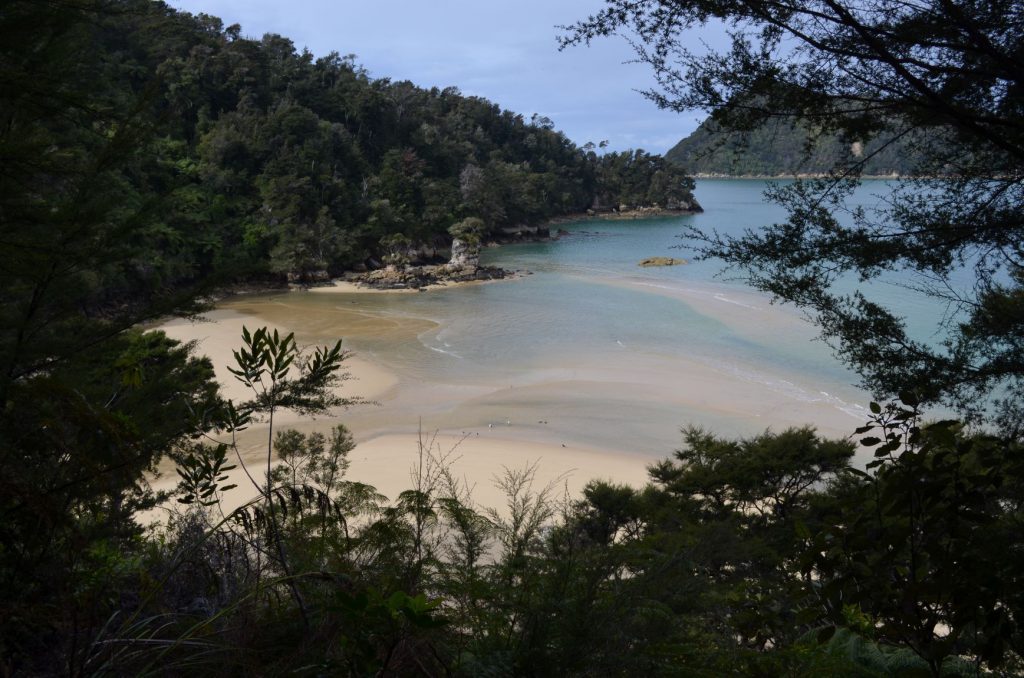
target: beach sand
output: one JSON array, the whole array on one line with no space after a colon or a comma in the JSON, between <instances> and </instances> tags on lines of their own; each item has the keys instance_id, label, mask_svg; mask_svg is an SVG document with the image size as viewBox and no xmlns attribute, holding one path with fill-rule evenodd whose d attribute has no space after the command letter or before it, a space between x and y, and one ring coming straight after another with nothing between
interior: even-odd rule
<instances>
[{"instance_id":1,"label":"beach sand","mask_svg":"<svg viewBox=\"0 0 1024 678\"><path fill-rule=\"evenodd\" d=\"M646 459L556 440L558 433L540 437L537 430L510 424L472 429L416 432L419 423L413 418L387 426L393 415L387 411L387 403L397 395L399 378L380 365L353 355L343 362L349 373L339 393L376 402L331 412L313 419L284 410L275 414L274 430L293 428L308 434L315 431L327 433L337 424L354 422L357 446L351 454L348 478L374 486L378 491L392 499L411 486L410 474L418 462L421 444L436 458L445 456L454 476L473 490L473 499L481 506L501 507L505 498L494 482L506 469L535 468L535 490L553 483L556 496L567 491L574 496L592 479L602 479L642 486L646 480ZM241 297L229 300L197 322L181 319L168 320L157 328L181 342L197 342L198 352L212 358L224 396L239 402L251 395L226 369L232 362L232 351L240 346L243 325L252 330L264 326L282 331L292 318L288 301L268 303L261 299ZM373 317L363 313L339 311L334 318L303 323L303 331L295 336L300 346L331 339L328 327L344 327L347 338L369 332L412 339L430 325L420 320ZM262 479L266 470L267 426L264 422L239 433L235 444L252 477ZM223 510L231 510L255 496L257 491L240 466L230 473L230 482L239 486L224 498ZM165 458L151 484L158 490L173 490L177 483L173 462ZM245 311L259 308L258 316Z\"/></svg>"},{"instance_id":2,"label":"beach sand","mask_svg":"<svg viewBox=\"0 0 1024 678\"><path fill-rule=\"evenodd\" d=\"M647 481L646 465L636 457L587 448L500 437L487 430L455 435L432 432L383 435L360 441L349 456L351 464L346 478L371 485L388 498L395 499L401 492L414 486L413 476L421 459L420 446L436 460L442 460L456 481L470 489L472 498L477 506L501 509L507 499L495 482L507 470L534 469L533 491L539 491L550 484L553 498L568 496L576 499L587 482L598 479L642 487ZM255 426L239 435L238 448L250 474L258 481L264 477L266 466L266 426ZM231 479L224 484L235 483L237 488L229 491L223 499L222 510L230 511L258 495L256 488L240 467L229 473ZM159 476L150 482L155 490L173 490L177 483L173 463L168 460L162 464ZM307 433L318 431L327 432L337 421L318 419L285 426ZM149 518L159 520L162 514L157 510Z\"/></svg>"},{"instance_id":3,"label":"beach sand","mask_svg":"<svg viewBox=\"0 0 1024 678\"><path fill-rule=\"evenodd\" d=\"M350 456L352 463L348 475L353 479L376 479L372 484L385 495L391 497L412 486L412 473L418 462L419 439L423 440L435 456L448 455L453 474L459 479L465 479L472 490L473 499L480 506L501 508L506 498L493 482L508 468L512 470L535 466L536 474L533 489L538 491L549 484L553 485L556 498L566 492L575 498L589 480L608 480L641 488L647 481L646 465L634 457L579 447L569 447L520 439L500 437L505 431L492 435L489 431L469 432L465 435L399 434L379 436L359 445Z\"/></svg>"},{"instance_id":4,"label":"beach sand","mask_svg":"<svg viewBox=\"0 0 1024 678\"><path fill-rule=\"evenodd\" d=\"M171 338L183 342L197 342L197 353L211 358L224 397L239 402L252 397L252 393L227 370L228 366L235 365L232 352L243 345L241 334L244 326L251 331L263 326L287 334L287 325L274 322L263 314L258 318L245 310L252 302L244 301L227 302L221 307L204 314L203 320L196 322L179 318L160 324L156 329L162 330ZM398 385L396 376L380 366L351 354L343 363L349 374L342 391L345 396L374 400L384 396ZM296 342L300 347L314 345L332 345L341 335L331 340L330 333L314 331L296 335ZM365 318L347 318L346 335L351 336L366 322ZM368 332L379 331L380 322L362 330ZM284 413L285 420L291 420L291 413Z\"/></svg>"},{"instance_id":5,"label":"beach sand","mask_svg":"<svg viewBox=\"0 0 1024 678\"><path fill-rule=\"evenodd\" d=\"M295 330L298 346L332 344L343 337L345 346L386 344L388 351L357 352L344 362L349 376L339 393L375 402L340 410L312 419L285 411L275 415L275 428L326 432L339 423L347 425L357 441L348 478L371 485L390 498L410 487L409 473L418 456L418 440L429 440L433 455L451 454L453 474L473 488L478 504L498 507L503 499L492 481L505 467L519 468L536 463L536 488L553 482L575 494L594 477L642 487L648 464L670 456L681 440L679 427L696 423L731 437L814 422L821 433L841 438L862 421L828 401L785 396L785 385L760 383L741 372L729 373L679 354L643 355L625 350L599 355L586 354L554 364L537 364L510 375L480 374L439 375L418 373L425 350L419 338L439 330L440 323L394 311L389 304L360 304L357 297L342 295L327 305L316 290L272 295L244 295L225 300L200 323L174 318L159 327L174 339L197 342L198 352L211 357L227 397L240 402L249 396L227 370L244 326ZM725 323L749 321L752 305L765 303L750 296L723 301L699 289L684 292L687 302L714 312ZM255 425L238 436L238 448L253 477L262 479L266 466L267 426ZM236 468L231 480L239 485L224 502L229 509L256 495L252 483ZM763 329L793 321L791 317L766 308L752 326ZM177 483L172 462L165 461L155 487L169 490ZM323 290L352 293L349 284ZM383 294L358 288L358 293Z\"/></svg>"}]
</instances>

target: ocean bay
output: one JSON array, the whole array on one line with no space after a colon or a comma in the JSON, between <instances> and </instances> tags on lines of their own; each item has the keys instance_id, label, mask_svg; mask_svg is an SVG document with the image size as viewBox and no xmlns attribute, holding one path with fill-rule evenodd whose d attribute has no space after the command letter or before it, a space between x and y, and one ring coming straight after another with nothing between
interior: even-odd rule
<instances>
[{"instance_id":1,"label":"ocean bay","mask_svg":"<svg viewBox=\"0 0 1024 678\"><path fill-rule=\"evenodd\" d=\"M4 92L0 365L0 601L2 675L341 675L345 676L924 675L1024 675L1024 326L1024 132L1020 58L1024 5L814 3L804 6L643 2L427 5L412 3L242 3L119 1L52 4L12 0L1 14ZM597 45L624 47L627 61Z\"/></svg>"},{"instance_id":2,"label":"ocean bay","mask_svg":"<svg viewBox=\"0 0 1024 678\"><path fill-rule=\"evenodd\" d=\"M501 441L507 450L503 463L528 461L516 453L516 442L545 446L553 454L563 449L603 451L633 459L637 468L667 455L680 444L679 428L694 423L724 434L745 435L811 423L830 436L845 436L864 421L870 396L854 386L857 376L838 363L801 314L733 281L718 279L714 261L660 268L640 268L637 262L649 256L691 257L679 235L685 223L732 232L785 216L779 208L762 202L763 181L701 180L696 192L707 211L697 215L629 221L589 220L563 226L567 232L555 241L506 245L485 251L484 263L531 272L514 280L456 286L419 293L362 293L323 289L236 297L220 305L249 327L269 324L295 333L300 344L328 343L341 337L357 359L388 377L366 393L379 404L360 406L302 426L325 429L335 419L348 425L362 443L392 435L410 436L420 429L456 439L465 436ZM178 323L181 338L203 338L204 326ZM346 386L359 394L359 380Z\"/></svg>"}]
</instances>

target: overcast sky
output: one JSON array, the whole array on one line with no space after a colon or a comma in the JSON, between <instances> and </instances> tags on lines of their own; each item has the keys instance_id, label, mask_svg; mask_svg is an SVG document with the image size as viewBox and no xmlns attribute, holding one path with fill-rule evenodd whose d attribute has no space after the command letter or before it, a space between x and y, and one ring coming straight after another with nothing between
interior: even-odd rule
<instances>
[{"instance_id":1,"label":"overcast sky","mask_svg":"<svg viewBox=\"0 0 1024 678\"><path fill-rule=\"evenodd\" d=\"M335 50L343 55L352 53L373 77L409 80L420 86L456 86L466 95L482 96L529 118L534 112L548 117L577 144L607 140L611 149L640 148L662 154L697 126L701 113L683 115L662 111L636 91L654 85L649 66L628 62L634 57L631 48L622 38L603 39L590 46L557 51L557 26L581 19L601 8L601 0L517 0L513 3L483 0L169 0L173 6L194 13L204 12L222 18L226 25L240 23L244 36L257 38L270 31L290 38L300 50L305 47L318 57Z\"/></svg>"}]
</instances>

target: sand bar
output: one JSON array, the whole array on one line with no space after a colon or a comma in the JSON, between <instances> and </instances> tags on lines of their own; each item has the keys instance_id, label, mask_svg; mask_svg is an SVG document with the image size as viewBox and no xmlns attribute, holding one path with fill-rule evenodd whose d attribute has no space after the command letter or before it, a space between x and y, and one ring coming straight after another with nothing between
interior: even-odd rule
<instances>
[{"instance_id":1,"label":"sand bar","mask_svg":"<svg viewBox=\"0 0 1024 678\"><path fill-rule=\"evenodd\" d=\"M536 465L535 489L554 483L559 496L567 490L576 495L589 480L598 478L642 486L646 479L646 457L586 447L573 441L563 442L561 432L508 424L446 431L429 430L421 435L413 431L423 424L412 417L395 422L386 405L398 395L399 378L385 367L354 354L345 361L350 378L343 383L342 394L384 403L335 411L311 420L283 410L275 416L275 429L293 428L305 432L328 432L335 424L361 419L371 423L353 427L358 445L350 456L352 463L348 478L372 485L389 498L410 487L410 473L418 459L421 439L436 457L447 456L454 475L473 489L473 498L479 505L500 507L505 499L492 481L505 469ZM198 352L211 357L225 396L240 402L251 395L226 369L232 362L232 351L240 346L243 325L251 330L264 326L283 331L292 313L285 295L285 301L241 297L227 301L205 315L205 322L173 318L158 327L170 337L184 342L197 341ZM386 333L411 340L429 324L419 320L370 317L341 309L331 318L304 324L296 339L299 344L329 340L332 333L327 327L344 327L346 337L366 333ZM267 424L256 424L237 436L235 443L242 462L259 482L266 469ZM241 466L232 472L230 482L239 485L224 498L224 510L234 509L257 494ZM153 484L157 490L172 490L177 483L173 462L165 459ZM412 388L417 398L433 399L430 393ZM258 315L246 312L259 307Z\"/></svg>"},{"instance_id":2,"label":"sand bar","mask_svg":"<svg viewBox=\"0 0 1024 678\"><path fill-rule=\"evenodd\" d=\"M244 326L295 330L299 346L330 344L343 337L346 346L385 347L379 350L359 351L345 362L351 378L343 383L341 394L377 402L333 412L313 420L282 411L275 417L275 427L326 432L339 423L347 425L356 438L349 478L372 485L390 498L409 487L409 474L417 455L417 431L425 431L434 441L433 452L444 453L456 446L454 473L476 489L476 500L485 506L501 502L491 480L504 468L538 462L536 485L557 481L575 492L593 477L640 485L646 481L646 465L669 456L680 443L679 426L698 424L734 436L814 422L823 434L842 437L863 421L858 410L845 411L825 395L801 390L782 378L773 384L740 369L697 361L682 351L646 355L615 344L517 366L513 373L489 370L479 365L459 373L422 371L432 355L422 340L446 329L444 321L421 317L397 302L406 297L366 297L361 294L390 294L341 283L328 298L315 291L293 291L285 294L240 296L222 302L199 323L174 318L160 327L174 339L197 342L199 351L211 357L227 396L239 401L249 397L226 369ZM784 329L798 319L752 295L723 295L711 289L648 291L677 297L726 322L758 331ZM266 468L267 434L265 425L257 425L238 436L240 456L258 480ZM256 493L251 483L236 469L238 488L228 499L227 506L238 505ZM169 461L157 486L169 490L177 481Z\"/></svg>"}]
</instances>

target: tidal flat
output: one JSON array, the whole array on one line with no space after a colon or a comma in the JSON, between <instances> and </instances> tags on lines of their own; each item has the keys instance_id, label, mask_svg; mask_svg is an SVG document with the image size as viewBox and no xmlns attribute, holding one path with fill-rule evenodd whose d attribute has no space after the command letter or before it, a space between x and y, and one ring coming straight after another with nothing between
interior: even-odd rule
<instances>
[{"instance_id":1,"label":"tidal flat","mask_svg":"<svg viewBox=\"0 0 1024 678\"><path fill-rule=\"evenodd\" d=\"M691 257L677 236L685 220L732 225L764 216L758 181L706 186L707 214L629 222L585 221L567 225L568 234L553 242L508 245L485 252L486 263L533 273L512 280L453 286L412 293L365 292L344 286L238 296L222 301L203 323L174 320L161 327L173 338L198 342L200 352L211 356L229 398L245 398L226 369L244 327L268 326L295 334L300 347L342 342L352 352L341 394L371 401L311 421L287 414L276 418L274 426L313 431L344 423L357 438L349 476L392 496L406 487L422 440L436 454L451 453L454 471L475 486L479 502L495 502L491 479L507 467L537 463L538 482L558 481L574 491L594 477L642 485L648 464L668 456L680 445L680 427L694 424L731 437L813 423L822 434L843 438L865 421L870 396L854 386L857 376L842 367L800 314L732 281L717 279L713 261L661 268L641 268L635 263L647 256ZM240 436L240 449L249 464L265 458L266 430L258 425ZM253 491L240 482L240 493Z\"/></svg>"}]
</instances>

